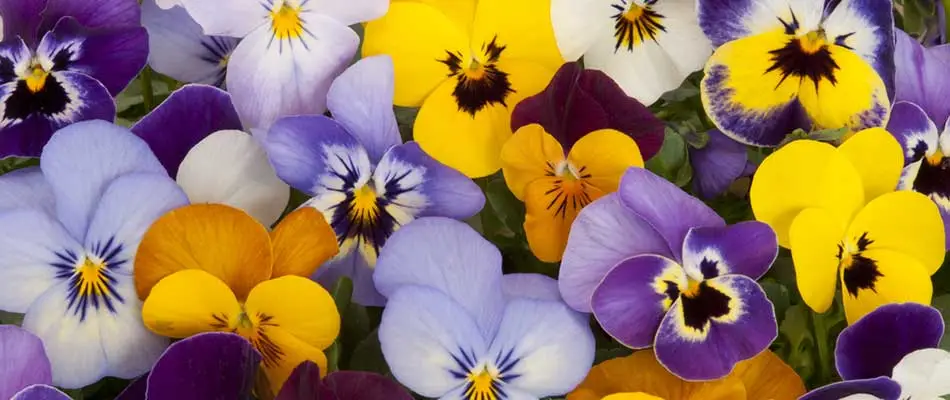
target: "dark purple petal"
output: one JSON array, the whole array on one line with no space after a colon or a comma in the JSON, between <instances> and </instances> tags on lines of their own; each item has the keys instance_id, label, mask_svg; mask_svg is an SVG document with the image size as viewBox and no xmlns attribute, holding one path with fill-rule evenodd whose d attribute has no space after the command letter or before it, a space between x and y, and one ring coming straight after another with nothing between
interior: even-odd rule
<instances>
[{"instance_id":1,"label":"dark purple petal","mask_svg":"<svg viewBox=\"0 0 950 400\"><path fill-rule=\"evenodd\" d=\"M425 207L415 217L440 216L461 219L472 217L484 207L485 198L480 188L469 178L457 171L437 161L423 151L417 143L410 142L390 148L382 157L375 171L374 178L380 182L385 182L398 190L412 189L426 198ZM410 174L415 171L422 171L420 183L411 182Z\"/></svg>"},{"instance_id":2,"label":"dark purple petal","mask_svg":"<svg viewBox=\"0 0 950 400\"><path fill-rule=\"evenodd\" d=\"M213 86L201 85L187 85L173 93L160 105L131 128L133 132L147 142L152 150L162 163L172 178L176 177L180 164L191 148L210 134L220 130L241 129L240 121L229 94Z\"/></svg>"},{"instance_id":3,"label":"dark purple petal","mask_svg":"<svg viewBox=\"0 0 950 400\"><path fill-rule=\"evenodd\" d=\"M894 104L886 130L898 140L904 150L905 166L919 160L932 150L937 150L939 131L935 124L919 106L913 103L902 101Z\"/></svg>"},{"instance_id":4,"label":"dark purple petal","mask_svg":"<svg viewBox=\"0 0 950 400\"><path fill-rule=\"evenodd\" d=\"M699 0L697 6L699 24L705 34L711 41L715 48L726 43L749 35L753 33L746 23L752 18L757 2L753 0Z\"/></svg>"},{"instance_id":5,"label":"dark purple petal","mask_svg":"<svg viewBox=\"0 0 950 400\"><path fill-rule=\"evenodd\" d=\"M37 52L57 61L55 69L81 72L96 79L105 86L113 96L122 91L139 73L146 64L148 56L148 36L145 28L132 26L107 29L86 29L73 17L65 17L59 21L53 31L48 32L42 39Z\"/></svg>"},{"instance_id":6,"label":"dark purple petal","mask_svg":"<svg viewBox=\"0 0 950 400\"><path fill-rule=\"evenodd\" d=\"M887 304L878 308L842 331L838 337L835 352L836 367L841 377L846 380L866 379L881 376L890 376L893 369L904 356L920 349L937 347L944 332L944 323L940 312L934 308L914 303Z\"/></svg>"},{"instance_id":7,"label":"dark purple petal","mask_svg":"<svg viewBox=\"0 0 950 400\"><path fill-rule=\"evenodd\" d=\"M52 30L62 17L74 17L79 23L88 28L109 28L135 26L140 26L140 8L137 0L47 0L48 4L43 14L43 18L40 28L41 33Z\"/></svg>"},{"instance_id":8,"label":"dark purple petal","mask_svg":"<svg viewBox=\"0 0 950 400\"><path fill-rule=\"evenodd\" d=\"M627 96L619 86L603 72L595 70L584 70L576 63L571 62L562 66L544 91L519 103L512 115L512 131L529 124L538 123L560 142L567 154L575 142L588 133L602 129L615 129L628 135L636 141L644 159L649 159L658 152L663 143L664 125L645 106L635 99Z\"/></svg>"},{"instance_id":9,"label":"dark purple petal","mask_svg":"<svg viewBox=\"0 0 950 400\"><path fill-rule=\"evenodd\" d=\"M46 8L47 0L0 0L0 14L3 20L3 38L6 40L19 36L29 45L35 45L37 30L40 24L42 16L42 11Z\"/></svg>"},{"instance_id":10,"label":"dark purple petal","mask_svg":"<svg viewBox=\"0 0 950 400\"><path fill-rule=\"evenodd\" d=\"M733 182L743 175L748 160L746 146L724 135L719 131L714 129L708 132L709 140L704 148L690 148L689 156L693 172L693 187L701 196L708 199L713 198L726 191Z\"/></svg>"},{"instance_id":11,"label":"dark purple petal","mask_svg":"<svg viewBox=\"0 0 950 400\"><path fill-rule=\"evenodd\" d=\"M293 187L311 195L322 185L319 181L321 177L334 171L329 164L327 155L332 154L341 157L357 158L368 156L360 143L337 122L322 115L294 116L281 118L274 123L262 141L263 146L278 176ZM353 171L362 173L367 171Z\"/></svg>"},{"instance_id":12,"label":"dark purple petal","mask_svg":"<svg viewBox=\"0 0 950 400\"><path fill-rule=\"evenodd\" d=\"M70 400L71 398L61 391L51 386L43 384L39 384L30 386L15 394L10 400Z\"/></svg>"},{"instance_id":13,"label":"dark purple petal","mask_svg":"<svg viewBox=\"0 0 950 400\"><path fill-rule=\"evenodd\" d=\"M625 206L648 223L664 238L676 260L680 260L683 246L683 241L690 228L699 227L714 227L725 226L724 220L705 204L664 179L643 168L630 168L622 177L619 189L620 198Z\"/></svg>"},{"instance_id":14,"label":"dark purple petal","mask_svg":"<svg viewBox=\"0 0 950 400\"><path fill-rule=\"evenodd\" d=\"M260 362L262 357L247 340L235 334L216 332L199 334L175 343L169 347L158 361L148 377L147 396L152 399L202 400L211 399L246 399L250 397Z\"/></svg>"},{"instance_id":15,"label":"dark purple petal","mask_svg":"<svg viewBox=\"0 0 950 400\"><path fill-rule=\"evenodd\" d=\"M682 267L674 261L664 257L652 255L644 255L630 258L621 262L608 273L594 291L591 300L591 307L594 315L601 327L614 338L626 346L633 348L645 348L653 345L655 334L669 306L678 298L681 288L685 287L686 277Z\"/></svg>"},{"instance_id":16,"label":"dark purple petal","mask_svg":"<svg viewBox=\"0 0 950 400\"><path fill-rule=\"evenodd\" d=\"M741 274L757 280L768 271L778 254L778 241L775 233L769 225L756 221L746 221L731 226L696 228L691 229L684 239L683 260L684 267L695 280L709 279L728 274Z\"/></svg>"},{"instance_id":17,"label":"dark purple petal","mask_svg":"<svg viewBox=\"0 0 950 400\"><path fill-rule=\"evenodd\" d=\"M334 397L328 397L328 399L334 398L338 400L412 400L413 398L403 387L391 380L380 375L373 373L354 371L339 371L329 374L323 381L324 386Z\"/></svg>"},{"instance_id":18,"label":"dark purple petal","mask_svg":"<svg viewBox=\"0 0 950 400\"><path fill-rule=\"evenodd\" d=\"M950 81L947 77L946 72L950 67L950 45L942 45L926 49L912 37L900 30L896 30L896 47L894 55L896 67L896 92L895 96L897 101L907 101L918 105L925 111L932 121L939 124L947 120L950 115L950 102L946 101L950 94Z\"/></svg>"},{"instance_id":19,"label":"dark purple petal","mask_svg":"<svg viewBox=\"0 0 950 400\"><path fill-rule=\"evenodd\" d=\"M40 339L31 333L16 326L3 324L0 328L0 398L8 399L16 393L26 387L35 384L51 384L51 366L45 352L43 344Z\"/></svg>"},{"instance_id":20,"label":"dark purple petal","mask_svg":"<svg viewBox=\"0 0 950 400\"><path fill-rule=\"evenodd\" d=\"M871 395L883 400L898 400L901 393L901 388L898 383L886 377L879 377L872 379L848 381L834 383L814 390L800 397L799 400L840 400L852 395L862 394Z\"/></svg>"},{"instance_id":21,"label":"dark purple petal","mask_svg":"<svg viewBox=\"0 0 950 400\"><path fill-rule=\"evenodd\" d=\"M275 399L276 400L339 400L325 388L321 380L319 367L314 363L310 361L305 361L297 366L281 388Z\"/></svg>"},{"instance_id":22,"label":"dark purple petal","mask_svg":"<svg viewBox=\"0 0 950 400\"><path fill-rule=\"evenodd\" d=\"M147 388L148 374L147 374L134 380L117 396L115 400L146 400L146 392Z\"/></svg>"},{"instance_id":23,"label":"dark purple petal","mask_svg":"<svg viewBox=\"0 0 950 400\"><path fill-rule=\"evenodd\" d=\"M701 283L692 296L683 294L663 320L656 336L655 350L658 361L672 373L686 380L712 380L721 378L729 374L738 362L751 358L767 348L778 335L774 307L758 284L750 278L740 275L727 275Z\"/></svg>"}]
</instances>

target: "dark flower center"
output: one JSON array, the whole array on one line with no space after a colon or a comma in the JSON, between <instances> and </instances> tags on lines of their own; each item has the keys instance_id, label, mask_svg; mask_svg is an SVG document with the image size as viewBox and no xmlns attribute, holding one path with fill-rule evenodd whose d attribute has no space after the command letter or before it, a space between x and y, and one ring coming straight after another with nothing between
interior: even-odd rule
<instances>
[{"instance_id":1,"label":"dark flower center","mask_svg":"<svg viewBox=\"0 0 950 400\"><path fill-rule=\"evenodd\" d=\"M779 86L790 76L802 80L806 78L812 80L816 88L822 80L826 80L833 85L837 83L835 76L835 71L841 68L833 59L823 30L817 30L800 37L790 39L784 47L770 51L772 64L765 72L780 71L782 76Z\"/></svg>"},{"instance_id":2,"label":"dark flower center","mask_svg":"<svg viewBox=\"0 0 950 400\"><path fill-rule=\"evenodd\" d=\"M705 280L699 283L691 282L690 287L687 291L683 292L681 298L683 311L684 321L686 325L700 332L704 332L708 324L711 319L721 317L729 314L730 310L729 303L731 299L729 296L714 288L708 285Z\"/></svg>"},{"instance_id":3,"label":"dark flower center","mask_svg":"<svg viewBox=\"0 0 950 400\"><path fill-rule=\"evenodd\" d=\"M863 255L868 246L873 243L873 240L869 239L865 231L857 240L857 251L853 252L846 251L844 244L839 244L837 257L840 265L843 270L843 280L845 288L852 297L857 297L860 290L868 290L875 291L875 284L879 278L884 276L879 270L874 260Z\"/></svg>"},{"instance_id":4,"label":"dark flower center","mask_svg":"<svg viewBox=\"0 0 950 400\"><path fill-rule=\"evenodd\" d=\"M921 164L916 177L913 182L913 189L918 192L930 196L938 196L944 198L950 198L950 158L942 157L942 153L938 150L935 156L924 158Z\"/></svg>"},{"instance_id":5,"label":"dark flower center","mask_svg":"<svg viewBox=\"0 0 950 400\"><path fill-rule=\"evenodd\" d=\"M460 111L468 112L472 117L486 106L496 103L507 107L506 100L508 95L515 92L512 88L507 73L500 70L496 65L506 46L498 45L496 36L491 42L482 46L483 58L470 60L467 66L463 66L463 56L461 52L454 52L446 51L446 59L438 60L449 68L449 76L456 78L457 82L453 95Z\"/></svg>"},{"instance_id":6,"label":"dark flower center","mask_svg":"<svg viewBox=\"0 0 950 400\"><path fill-rule=\"evenodd\" d=\"M656 41L657 34L661 31L665 32L666 28L661 21L665 17L650 8L658 0L647 0L642 7L636 4L631 4L627 7L627 0L621 0L621 4L615 4L611 6L619 12L611 17L615 22L614 27L615 31L614 36L616 40L615 53L622 48L632 51L634 47L650 40Z\"/></svg>"}]
</instances>

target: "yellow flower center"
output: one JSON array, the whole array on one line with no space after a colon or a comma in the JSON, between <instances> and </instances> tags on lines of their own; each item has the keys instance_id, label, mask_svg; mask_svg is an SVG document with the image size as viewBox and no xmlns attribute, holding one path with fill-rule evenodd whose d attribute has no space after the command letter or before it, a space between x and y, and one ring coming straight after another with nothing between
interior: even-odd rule
<instances>
[{"instance_id":1,"label":"yellow flower center","mask_svg":"<svg viewBox=\"0 0 950 400\"><path fill-rule=\"evenodd\" d=\"M656 40L656 36L667 29L662 22L664 16L649 8L649 6L640 6L631 2L612 4L612 7L619 12L612 17L614 21L614 36L616 40L614 52L617 52L624 49L630 51L635 47L649 40ZM628 7L625 3L631 3Z\"/></svg>"},{"instance_id":2,"label":"yellow flower center","mask_svg":"<svg viewBox=\"0 0 950 400\"><path fill-rule=\"evenodd\" d=\"M623 13L622 18L631 23L636 23L644 14L645 9L635 4L631 4L630 8L625 12Z\"/></svg>"},{"instance_id":3,"label":"yellow flower center","mask_svg":"<svg viewBox=\"0 0 950 400\"><path fill-rule=\"evenodd\" d=\"M464 395L467 400L498 400L496 384L496 379L486 368L479 373L470 373L467 379L469 386Z\"/></svg>"},{"instance_id":4,"label":"yellow flower center","mask_svg":"<svg viewBox=\"0 0 950 400\"><path fill-rule=\"evenodd\" d=\"M938 150L937 152L936 152L932 155L926 158L926 162L930 165L933 166L937 166L941 165L942 162L944 157L942 152Z\"/></svg>"},{"instance_id":5,"label":"yellow flower center","mask_svg":"<svg viewBox=\"0 0 950 400\"><path fill-rule=\"evenodd\" d=\"M699 294L701 281L694 280L689 278L687 290L683 291L682 295L688 298L695 298Z\"/></svg>"},{"instance_id":6,"label":"yellow flower center","mask_svg":"<svg viewBox=\"0 0 950 400\"><path fill-rule=\"evenodd\" d=\"M802 51L807 54L815 54L827 46L827 41L825 33L823 29L818 29L807 33L807 34L801 37L799 41Z\"/></svg>"},{"instance_id":7,"label":"yellow flower center","mask_svg":"<svg viewBox=\"0 0 950 400\"><path fill-rule=\"evenodd\" d=\"M78 277L75 284L78 288L78 293L80 297L95 296L99 297L112 295L106 281L106 276L104 272L105 267L104 263L95 261L87 257L76 269L74 274Z\"/></svg>"},{"instance_id":8,"label":"yellow flower center","mask_svg":"<svg viewBox=\"0 0 950 400\"><path fill-rule=\"evenodd\" d=\"M269 368L276 367L284 355L283 350L273 342L273 341L268 335L268 329L280 326L272 321L273 317L265 314L248 314L244 309L243 304L241 312L225 324L219 324L214 326L224 331L229 331L238 334L246 339L261 353L264 365ZM222 320L217 315L215 319Z\"/></svg>"},{"instance_id":9,"label":"yellow flower center","mask_svg":"<svg viewBox=\"0 0 950 400\"><path fill-rule=\"evenodd\" d=\"M473 59L470 63L469 67L463 71L465 77L471 80L480 80L486 75L486 70L484 66L477 60Z\"/></svg>"},{"instance_id":10,"label":"yellow flower center","mask_svg":"<svg viewBox=\"0 0 950 400\"><path fill-rule=\"evenodd\" d=\"M354 189L350 213L352 221L375 221L379 214L379 208L377 200L377 195L371 184L368 183L355 190Z\"/></svg>"},{"instance_id":11,"label":"yellow flower center","mask_svg":"<svg viewBox=\"0 0 950 400\"><path fill-rule=\"evenodd\" d=\"M303 24L300 17L301 9L298 5L296 7L285 2L279 7L272 9L270 14L272 21L272 31L275 37L280 40L287 39L292 39L299 38L303 32Z\"/></svg>"},{"instance_id":12,"label":"yellow flower center","mask_svg":"<svg viewBox=\"0 0 950 400\"><path fill-rule=\"evenodd\" d=\"M29 90L33 93L37 93L41 91L45 86L49 73L41 66L37 64L34 64L29 75L25 78L25 82Z\"/></svg>"}]
</instances>

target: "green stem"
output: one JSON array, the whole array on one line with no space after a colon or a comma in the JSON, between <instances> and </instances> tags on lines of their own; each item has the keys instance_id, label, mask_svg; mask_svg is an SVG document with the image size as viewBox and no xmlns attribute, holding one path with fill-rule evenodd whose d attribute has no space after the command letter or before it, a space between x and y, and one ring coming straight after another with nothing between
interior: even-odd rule
<instances>
[{"instance_id":1,"label":"green stem","mask_svg":"<svg viewBox=\"0 0 950 400\"><path fill-rule=\"evenodd\" d=\"M814 338L816 344L819 378L822 385L830 383L833 378L833 373L832 369L834 365L833 350L829 345L829 333L830 327L825 319L822 315L812 312L811 316Z\"/></svg>"},{"instance_id":2,"label":"green stem","mask_svg":"<svg viewBox=\"0 0 950 400\"><path fill-rule=\"evenodd\" d=\"M150 67L146 66L142 71L141 80L143 101L143 105L145 108L146 113L151 112L154 106L154 91L152 85L152 71Z\"/></svg>"},{"instance_id":3,"label":"green stem","mask_svg":"<svg viewBox=\"0 0 950 400\"><path fill-rule=\"evenodd\" d=\"M945 36L950 34L950 0L942 0L945 28ZM946 36L941 39L945 42L949 40Z\"/></svg>"}]
</instances>

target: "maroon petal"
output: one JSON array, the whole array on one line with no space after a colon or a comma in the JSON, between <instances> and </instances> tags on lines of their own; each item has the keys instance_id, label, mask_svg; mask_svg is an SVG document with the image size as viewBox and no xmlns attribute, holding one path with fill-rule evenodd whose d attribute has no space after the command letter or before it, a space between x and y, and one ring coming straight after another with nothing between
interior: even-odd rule
<instances>
[{"instance_id":1,"label":"maroon petal","mask_svg":"<svg viewBox=\"0 0 950 400\"><path fill-rule=\"evenodd\" d=\"M413 398L403 387L393 381L378 374L358 371L338 371L328 375L323 383L326 389L335 396L336 400L412 400Z\"/></svg>"}]
</instances>

